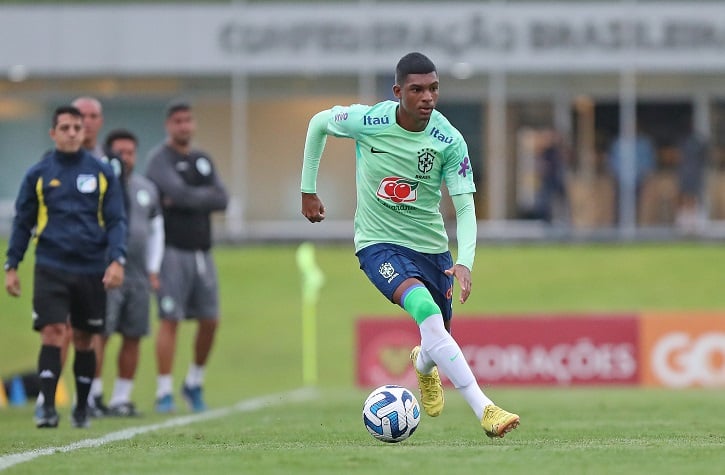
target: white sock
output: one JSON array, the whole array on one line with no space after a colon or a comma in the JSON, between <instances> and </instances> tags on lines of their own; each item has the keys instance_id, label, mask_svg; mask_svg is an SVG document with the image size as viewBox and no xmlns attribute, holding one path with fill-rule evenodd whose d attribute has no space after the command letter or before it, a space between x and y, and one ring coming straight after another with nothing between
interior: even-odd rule
<instances>
[{"instance_id":1,"label":"white sock","mask_svg":"<svg viewBox=\"0 0 725 475\"><path fill-rule=\"evenodd\" d=\"M43 391L39 391L36 401L36 406L42 406L44 403L44 396L42 392Z\"/></svg>"},{"instance_id":2,"label":"white sock","mask_svg":"<svg viewBox=\"0 0 725 475\"><path fill-rule=\"evenodd\" d=\"M421 350L419 353L415 363L417 369L420 373L424 374L428 374L435 368L436 364L427 352L421 346Z\"/></svg>"},{"instance_id":3,"label":"white sock","mask_svg":"<svg viewBox=\"0 0 725 475\"><path fill-rule=\"evenodd\" d=\"M173 378L171 374L167 374L165 375L157 375L157 388L156 397L159 398L168 394L173 394Z\"/></svg>"},{"instance_id":4,"label":"white sock","mask_svg":"<svg viewBox=\"0 0 725 475\"><path fill-rule=\"evenodd\" d=\"M468 403L479 421L482 419L485 407L494 403L492 400L486 396L475 381L473 383L465 387L456 388Z\"/></svg>"},{"instance_id":5,"label":"white sock","mask_svg":"<svg viewBox=\"0 0 725 475\"><path fill-rule=\"evenodd\" d=\"M204 375L205 367L196 365L197 364L191 363L189 367L185 380L185 384L189 387L194 387L203 386L204 379Z\"/></svg>"},{"instance_id":6,"label":"white sock","mask_svg":"<svg viewBox=\"0 0 725 475\"><path fill-rule=\"evenodd\" d=\"M471 407L479 420L482 418L484 407L493 403L483 392L478 385L473 374L458 345L453 338L445 329L441 315L434 315L425 319L419 326L421 334L421 344L422 348L438 367L451 381Z\"/></svg>"},{"instance_id":7,"label":"white sock","mask_svg":"<svg viewBox=\"0 0 725 475\"><path fill-rule=\"evenodd\" d=\"M124 404L130 402L130 395L133 388L133 380L120 378L117 378L114 384L113 394L109 403L109 406L114 406Z\"/></svg>"},{"instance_id":8,"label":"white sock","mask_svg":"<svg viewBox=\"0 0 725 475\"><path fill-rule=\"evenodd\" d=\"M95 397L102 396L103 392L103 382L101 378L94 378L92 381L90 390L88 396L88 402L91 407L95 407Z\"/></svg>"}]
</instances>

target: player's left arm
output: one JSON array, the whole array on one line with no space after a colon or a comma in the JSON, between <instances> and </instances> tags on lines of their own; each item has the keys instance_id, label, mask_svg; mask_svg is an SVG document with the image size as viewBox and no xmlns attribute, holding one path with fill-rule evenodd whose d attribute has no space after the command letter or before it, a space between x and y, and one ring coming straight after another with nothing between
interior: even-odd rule
<instances>
[{"instance_id":1,"label":"player's left arm","mask_svg":"<svg viewBox=\"0 0 725 475\"><path fill-rule=\"evenodd\" d=\"M477 225L475 213L475 207L472 193L466 193L451 196L456 212L457 237L458 253L455 265L446 271L446 274L454 276L458 281L461 288L460 302L464 304L471 292L471 272L475 256L475 252L477 237Z\"/></svg>"},{"instance_id":2,"label":"player's left arm","mask_svg":"<svg viewBox=\"0 0 725 475\"><path fill-rule=\"evenodd\" d=\"M107 169L101 172L107 181L107 188L103 200L102 215L108 242L108 256L110 263L106 272L107 288L113 288L121 285L123 280L123 268L126 258L126 247L127 225L126 215L124 207L123 191L119 180L108 166Z\"/></svg>"},{"instance_id":3,"label":"player's left arm","mask_svg":"<svg viewBox=\"0 0 725 475\"><path fill-rule=\"evenodd\" d=\"M458 254L454 266L446 271L446 275L452 275L457 279L461 288L460 302L464 303L469 297L471 290L471 271L473 267L477 237L477 225L473 195L475 188L467 146L462 137L458 134L454 143L447 152L447 159L444 163L444 176L448 190L456 211L457 240Z\"/></svg>"}]
</instances>

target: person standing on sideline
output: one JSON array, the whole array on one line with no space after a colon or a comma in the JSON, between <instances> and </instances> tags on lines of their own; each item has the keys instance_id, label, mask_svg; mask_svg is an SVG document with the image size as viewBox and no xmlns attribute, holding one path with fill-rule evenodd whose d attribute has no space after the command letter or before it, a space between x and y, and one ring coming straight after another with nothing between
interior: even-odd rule
<instances>
[{"instance_id":1,"label":"person standing on sideline","mask_svg":"<svg viewBox=\"0 0 725 475\"><path fill-rule=\"evenodd\" d=\"M83 118L84 137L82 147L95 157L101 159L106 155L99 140L99 136L104 120L101 101L92 96L80 96L70 104L80 110ZM102 379L95 377L91 385L91 389L88 397L89 413L91 417L102 417L108 413L108 409L103 402L103 386ZM101 349L103 344L101 341L102 335L98 334L92 337L92 345L96 354L97 362L97 372L103 363ZM64 346L62 361L64 365L69 339Z\"/></svg>"},{"instance_id":2,"label":"person standing on sideline","mask_svg":"<svg viewBox=\"0 0 725 475\"><path fill-rule=\"evenodd\" d=\"M226 210L228 196L208 154L193 147L192 140L196 127L190 104L183 102L174 102L167 106L165 124L167 136L164 142L151 151L146 173L147 177L158 186L162 205L165 231L165 249L160 272L161 287L158 293L158 308L161 319L156 342L157 368L158 372L155 410L161 414L175 411L172 374L178 323L185 319L195 318L198 324L194 345L193 361L189 367L181 392L192 411L199 412L206 409L203 393L204 372L218 326L219 310L217 272L211 251L212 245L211 212Z\"/></svg>"},{"instance_id":3,"label":"person standing on sideline","mask_svg":"<svg viewBox=\"0 0 725 475\"><path fill-rule=\"evenodd\" d=\"M79 110L82 114L83 134L82 148L98 159L104 156L102 148L98 142L98 134L103 125L103 116L102 105L98 99L88 96L82 96L73 100L71 105ZM94 417L102 416L108 409L102 405L102 381L94 378L88 398L89 414ZM72 329L69 323L68 330L65 334L65 338L61 344L61 369L65 364L67 354L72 338ZM38 416L42 415L44 399L42 391L38 396L35 409ZM93 347L98 347L97 339L101 336L93 336Z\"/></svg>"},{"instance_id":4,"label":"person standing on sideline","mask_svg":"<svg viewBox=\"0 0 725 475\"><path fill-rule=\"evenodd\" d=\"M36 413L36 427L57 427L59 419L55 406L55 392L62 368L61 347L68 330L67 321L72 326L75 357L73 368L77 394L77 401L71 420L73 427L89 427L87 400L96 365L96 358L91 345L91 335L102 331L105 323L106 290L122 286L126 253L126 224L121 186L112 169L81 148L83 137L82 113L74 106L61 106L54 111L50 135L55 144L54 150L29 169L22 181L15 205L15 212L5 266L5 288L10 295L19 297L21 290L19 278L16 271L25 254L34 229L35 255L33 302L33 328L41 334L41 347L38 362L38 372L44 400L41 413Z\"/></svg>"},{"instance_id":5,"label":"person standing on sideline","mask_svg":"<svg viewBox=\"0 0 725 475\"><path fill-rule=\"evenodd\" d=\"M614 178L616 225L621 219L620 212L622 193L628 188L634 191L635 218L638 219L639 210L642 192L647 179L656 171L657 159L655 145L651 138L643 132L641 128L637 125L635 137L629 138L620 134L610 146L609 155L609 166ZM634 177L626 173L624 160L630 146L634 152Z\"/></svg>"},{"instance_id":6,"label":"person standing on sideline","mask_svg":"<svg viewBox=\"0 0 725 475\"><path fill-rule=\"evenodd\" d=\"M676 219L676 223L679 229L687 234L699 232L702 224L701 214L705 183L708 154L708 145L706 140L695 131L689 122L686 127L687 133L678 143L679 160L677 169L679 188L678 207Z\"/></svg>"},{"instance_id":7,"label":"person standing on sideline","mask_svg":"<svg viewBox=\"0 0 725 475\"><path fill-rule=\"evenodd\" d=\"M159 273L164 246L164 224L158 192L154 184L142 175L134 172L137 155L138 140L134 134L124 129L115 129L107 135L104 145L109 162L116 164L124 190L128 225L127 262L123 287L108 291L107 300L106 327L100 339L100 346L97 352L97 366L94 381L102 379L102 369L106 345L113 332L121 333L122 341L118 356L118 371L106 415L127 417L140 415L130 398L139 358L141 338L149 333L150 292L160 290ZM100 401L96 401L98 407L107 407Z\"/></svg>"},{"instance_id":8,"label":"person standing on sideline","mask_svg":"<svg viewBox=\"0 0 725 475\"><path fill-rule=\"evenodd\" d=\"M80 110L83 117L84 137L82 147L88 151L94 156L99 159L105 155L104 151L98 139L104 120L102 106L99 100L93 97L83 96L75 99L71 104L79 110Z\"/></svg>"},{"instance_id":9,"label":"person standing on sideline","mask_svg":"<svg viewBox=\"0 0 725 475\"><path fill-rule=\"evenodd\" d=\"M372 106L361 105L339 106L319 112L310 119L306 138L301 183L302 214L313 224L325 219L325 207L317 195L316 182L320 160L328 135L353 139L356 143L356 180L357 206L354 223L355 249L362 270L383 295L409 313L418 325L422 344L412 349L411 357L418 379L424 411L431 417L439 416L444 406L443 390L437 367L443 371L466 400L489 437L501 437L519 425L519 416L497 407L481 390L457 343L450 334L453 282L456 277L461 287L460 303L464 303L471 293L471 271L474 259L477 232L473 196L475 189L467 146L462 136L435 107L439 94L439 80L434 63L422 53L408 53L396 65L393 92L398 101L384 101ZM440 211L441 185L445 181L456 210L457 222L458 257L455 265L448 249L448 239Z\"/></svg>"}]
</instances>

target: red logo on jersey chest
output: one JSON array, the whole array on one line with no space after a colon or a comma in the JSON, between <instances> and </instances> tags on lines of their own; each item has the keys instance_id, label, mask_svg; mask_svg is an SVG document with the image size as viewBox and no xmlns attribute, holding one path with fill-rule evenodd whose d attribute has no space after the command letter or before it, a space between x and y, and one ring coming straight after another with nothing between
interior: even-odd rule
<instances>
[{"instance_id":1,"label":"red logo on jersey chest","mask_svg":"<svg viewBox=\"0 0 725 475\"><path fill-rule=\"evenodd\" d=\"M392 201L396 203L409 202L417 201L417 194L418 182L413 180L397 177L387 177L382 180L376 193L378 197Z\"/></svg>"}]
</instances>

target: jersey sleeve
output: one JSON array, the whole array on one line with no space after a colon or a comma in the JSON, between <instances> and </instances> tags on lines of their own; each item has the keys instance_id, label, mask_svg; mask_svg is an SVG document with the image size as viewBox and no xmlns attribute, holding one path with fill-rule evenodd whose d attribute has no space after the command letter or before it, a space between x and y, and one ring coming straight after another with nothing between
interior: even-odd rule
<instances>
[{"instance_id":1,"label":"jersey sleeve","mask_svg":"<svg viewBox=\"0 0 725 475\"><path fill-rule=\"evenodd\" d=\"M29 244L33 228L37 223L37 217L39 205L35 187L40 173L34 173L35 169L31 169L25 176L21 184L20 189L15 204L15 214L7 252L7 264L13 268L17 268L19 264L22 260Z\"/></svg>"},{"instance_id":2,"label":"jersey sleeve","mask_svg":"<svg viewBox=\"0 0 725 475\"><path fill-rule=\"evenodd\" d=\"M337 106L317 113L310 121L306 137L303 158L303 165L301 179L301 192L306 193L316 193L316 183L320 160L325 147L327 135L332 135L336 137L357 139L360 131L365 113L369 110L369 106L357 105Z\"/></svg>"},{"instance_id":3,"label":"jersey sleeve","mask_svg":"<svg viewBox=\"0 0 725 475\"><path fill-rule=\"evenodd\" d=\"M463 137L459 134L457 140L446 150L446 158L444 168L444 177L450 196L461 194L472 193L476 191L470 159L467 146Z\"/></svg>"},{"instance_id":4,"label":"jersey sleeve","mask_svg":"<svg viewBox=\"0 0 725 475\"><path fill-rule=\"evenodd\" d=\"M370 109L370 106L358 104L347 106L334 106L331 110L331 115L327 127L328 134L338 137L357 139L364 124L363 118Z\"/></svg>"}]
</instances>

